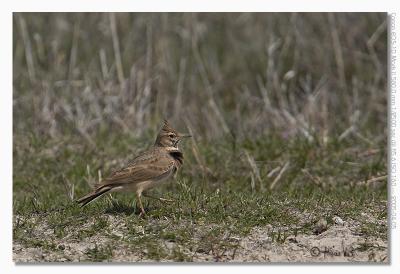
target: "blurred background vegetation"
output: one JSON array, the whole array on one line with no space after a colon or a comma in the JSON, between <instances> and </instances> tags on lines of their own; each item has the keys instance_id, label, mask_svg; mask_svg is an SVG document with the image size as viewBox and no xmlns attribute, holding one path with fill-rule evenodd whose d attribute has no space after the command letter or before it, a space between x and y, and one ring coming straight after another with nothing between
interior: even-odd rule
<instances>
[{"instance_id":1,"label":"blurred background vegetation","mask_svg":"<svg viewBox=\"0 0 400 274\"><path fill-rule=\"evenodd\" d=\"M21 14L14 15L14 72L14 130L16 134L29 131L54 138L68 134L80 134L88 139L100 133L115 130L138 136L149 129L154 130L159 127L163 118L170 118L177 127L191 127L196 137L209 139L229 135L240 139L271 133L288 138L300 134L311 140L326 141L330 138L356 136L373 141L386 138L387 94L387 45L386 14L345 13L339 14L285 14L262 13L195 14L191 13L129 14L88 13L68 14Z\"/></svg>"},{"instance_id":2,"label":"blurred background vegetation","mask_svg":"<svg viewBox=\"0 0 400 274\"><path fill-rule=\"evenodd\" d=\"M15 192L27 196L26 187L39 191L43 181L52 182L60 188L63 184L83 186L101 171L107 173L151 144L164 118L181 131L188 131L195 137L186 146L188 178L207 181L208 185L257 189L272 189L279 185L302 185L310 183L320 186L366 182L386 173L387 105L387 15L383 13L279 13L117 13L15 13L13 20L13 84L14 170Z\"/></svg>"},{"instance_id":3,"label":"blurred background vegetation","mask_svg":"<svg viewBox=\"0 0 400 274\"><path fill-rule=\"evenodd\" d=\"M333 226L333 217L338 216L350 224L352 232L363 237L378 237L387 240L387 14L381 13L126 13L15 13L13 19L13 118L14 243L36 248L66 255L56 248L60 242L97 241L96 237L108 237L107 246L86 250L86 258L78 249L69 260L112 260L114 251L127 250L149 259L193 260L192 256L199 244L211 244L211 249L224 250L231 245L228 235L246 236L254 228L273 225L268 237L284 244L288 235L312 233L315 223L322 218ZM81 210L72 201L89 191L91 185L122 165L152 144L164 118L180 131L192 133L193 138L181 144L185 157L185 163L175 182L153 190L156 194L177 201L169 205L145 201L150 221L134 218L133 194L118 194L115 203L106 197ZM162 241L172 241L182 248L170 254L162 248ZM127 229L119 239L112 232L117 225L108 219L123 223Z\"/></svg>"}]
</instances>

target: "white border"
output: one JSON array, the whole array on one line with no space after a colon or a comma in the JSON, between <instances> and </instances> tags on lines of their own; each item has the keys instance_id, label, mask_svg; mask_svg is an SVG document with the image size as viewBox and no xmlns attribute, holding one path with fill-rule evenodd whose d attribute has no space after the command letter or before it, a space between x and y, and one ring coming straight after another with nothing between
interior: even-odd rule
<instances>
[{"instance_id":1,"label":"white border","mask_svg":"<svg viewBox=\"0 0 400 274\"><path fill-rule=\"evenodd\" d=\"M84 266L71 266L61 267L53 265L49 266L22 266L16 267L12 261L12 226L10 221L12 216L12 92L12 12L41 11L66 11L71 12L94 11L117 11L121 12L134 11L144 11L164 12L168 11L189 12L197 11L208 12L239 11L272 12L307 11L320 12L324 11L345 12L396 12L396 1L390 1L360 0L356 1L346 0L336 0L329 4L327 0L281 0L277 1L255 0L202 0L198 1L182 0L154 0L150 1L128 0L116 0L112 1L100 0L71 0L67 1L55 0L17 0L11 1L1 0L0 5L0 35L1 39L0 48L0 83L1 87L0 108L0 122L2 129L0 136L0 150L1 154L0 171L1 188L0 195L0 244L0 273L38 273L42 274L55 272L64 273L76 272L85 273L92 271L99 273L114 271L114 266L118 274L135 272L142 273L156 272L171 273L201 273L205 271L237 273L248 269L256 273L262 273L273 270L281 272L330 273L341 271L372 273L378 272L387 273L399 272L400 264L400 220L398 210L391 210L395 213L396 229L391 231L391 266L346 266L322 265L306 266L292 265L220 266L216 265L202 266L172 266L162 265L156 266L140 265L106 266L102 265ZM397 41L396 45L397 53L395 77L396 86L398 90L400 76L399 37L400 14L395 16ZM391 208L399 209L400 190L398 181L391 193L397 198ZM396 126L391 136L399 140L400 134L400 118L398 114L395 121ZM396 92L393 108L400 110L400 97ZM398 160L392 178L399 178ZM400 157L400 149L398 141L392 147Z\"/></svg>"},{"instance_id":2,"label":"white border","mask_svg":"<svg viewBox=\"0 0 400 274\"><path fill-rule=\"evenodd\" d=\"M114 11L124 12L131 11L141 11L145 12L158 11L165 12L169 11L188 12L194 11L201 12L213 12L217 11L221 12L248 11L258 12L262 11L277 12L301 11L304 12L319 12L323 11L340 12L354 11L361 12L382 12L395 11L396 1L392 1L382 0L378 1L372 0L336 0L331 2L318 0L282 0L276 1L254 0L160 0L153 0L149 1L137 0L84 0L55 1L51 0L14 0L6 5L10 10L22 12L25 11L81 11L103 11L107 12Z\"/></svg>"}]
</instances>

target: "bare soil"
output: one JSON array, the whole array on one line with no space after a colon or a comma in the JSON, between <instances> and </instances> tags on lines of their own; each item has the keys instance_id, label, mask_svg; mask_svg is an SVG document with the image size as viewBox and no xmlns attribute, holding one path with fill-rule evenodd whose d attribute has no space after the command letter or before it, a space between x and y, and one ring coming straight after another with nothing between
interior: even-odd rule
<instances>
[{"instance_id":1,"label":"bare soil","mask_svg":"<svg viewBox=\"0 0 400 274\"><path fill-rule=\"evenodd\" d=\"M213 244L208 242L200 235L211 227L198 225L194 232L193 244L190 248L175 241L161 239L157 242L168 255L180 250L191 262L279 262L283 263L292 262L312 263L319 262L371 262L388 263L388 245L387 240L373 237L366 237L361 234L356 224L350 222L342 221L327 227L325 231L317 235L312 232L306 234L290 235L281 241L274 239L270 236L272 231L279 230L269 225L253 228L245 238L226 234L223 240L232 244L222 249L214 249ZM121 262L172 262L176 261L171 255L169 260L167 255L159 259L152 259L148 257L150 251L145 247L138 250L132 247L127 237L141 237L145 234L141 226L135 227L136 235L131 235L123 221L114 216L108 216L109 227L113 228L106 232L98 231L94 235L78 240L77 236L84 227L71 231L61 238L55 237L53 230L45 221L31 230L32 239L45 239L49 244L34 247L28 243L14 242L13 251L14 261L18 263L43 262L69 262L92 261L91 253L87 250L103 250L108 248L110 256L104 258L104 261ZM87 227L94 223L94 219L87 222Z\"/></svg>"}]
</instances>

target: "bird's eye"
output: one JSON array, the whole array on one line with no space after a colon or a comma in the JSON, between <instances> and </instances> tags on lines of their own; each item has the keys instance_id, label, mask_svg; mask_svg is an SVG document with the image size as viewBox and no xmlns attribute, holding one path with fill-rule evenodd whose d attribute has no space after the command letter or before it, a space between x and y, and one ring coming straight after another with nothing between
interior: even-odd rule
<instances>
[{"instance_id":1,"label":"bird's eye","mask_svg":"<svg viewBox=\"0 0 400 274\"><path fill-rule=\"evenodd\" d=\"M168 134L169 137L172 138L175 136L173 133Z\"/></svg>"}]
</instances>

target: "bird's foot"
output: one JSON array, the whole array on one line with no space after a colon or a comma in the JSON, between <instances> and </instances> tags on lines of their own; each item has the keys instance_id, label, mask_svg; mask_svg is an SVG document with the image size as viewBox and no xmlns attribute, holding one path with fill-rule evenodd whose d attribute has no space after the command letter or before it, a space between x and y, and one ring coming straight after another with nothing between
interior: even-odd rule
<instances>
[{"instance_id":1,"label":"bird's foot","mask_svg":"<svg viewBox=\"0 0 400 274\"><path fill-rule=\"evenodd\" d=\"M140 217L138 218L141 218L146 219L147 217L147 213L146 215L145 211L141 211L138 216Z\"/></svg>"}]
</instances>

